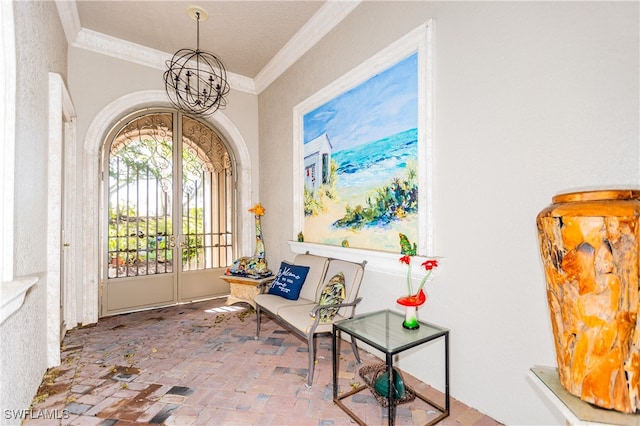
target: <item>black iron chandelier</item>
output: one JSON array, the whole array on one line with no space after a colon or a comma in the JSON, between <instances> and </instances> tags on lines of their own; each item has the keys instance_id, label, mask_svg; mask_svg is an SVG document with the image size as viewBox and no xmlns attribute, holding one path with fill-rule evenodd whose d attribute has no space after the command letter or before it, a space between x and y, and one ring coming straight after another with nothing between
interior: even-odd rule
<instances>
[{"instance_id":1,"label":"black iron chandelier","mask_svg":"<svg viewBox=\"0 0 640 426\"><path fill-rule=\"evenodd\" d=\"M187 14L197 21L197 37L196 50L188 49L181 49L174 54L171 60L167 62L168 69L164 74L165 88L171 102L181 111L197 115L210 115L219 109L226 106L226 96L230 89L227 79L226 70L221 60L211 53L200 51L199 46L199 22L208 18L207 12L202 8L195 6L190 6L187 10Z\"/></svg>"}]
</instances>

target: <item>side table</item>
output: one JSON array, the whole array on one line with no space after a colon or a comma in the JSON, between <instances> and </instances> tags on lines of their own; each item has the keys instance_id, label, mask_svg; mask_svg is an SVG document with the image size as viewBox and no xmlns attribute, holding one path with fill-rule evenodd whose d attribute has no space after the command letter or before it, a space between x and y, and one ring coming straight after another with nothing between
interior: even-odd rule
<instances>
[{"instance_id":1,"label":"side table","mask_svg":"<svg viewBox=\"0 0 640 426\"><path fill-rule=\"evenodd\" d=\"M223 275L219 277L230 284L230 293L225 304L230 305L242 302L250 304L255 310L255 304L254 299L257 294L259 294L261 286L274 280L275 276L274 275L260 279L231 275Z\"/></svg>"},{"instance_id":2,"label":"side table","mask_svg":"<svg viewBox=\"0 0 640 426\"><path fill-rule=\"evenodd\" d=\"M449 416L450 410L449 379L449 330L421 321L419 329L409 330L402 328L404 316L394 311L384 310L354 316L355 317L334 323L333 328L333 401L337 405L359 424L366 424L341 401L367 388L364 384L339 396L338 391L338 344L341 333L345 333L371 346L385 354L387 371L393 371L393 357L401 352L440 338L444 338L445 355L445 396L444 407L415 392L416 397L440 411L439 415L427 424L432 425ZM388 399L388 425L395 425L396 404L394 393L390 391ZM388 374L389 381L388 386L389 390L393 389L393 374Z\"/></svg>"}]
</instances>

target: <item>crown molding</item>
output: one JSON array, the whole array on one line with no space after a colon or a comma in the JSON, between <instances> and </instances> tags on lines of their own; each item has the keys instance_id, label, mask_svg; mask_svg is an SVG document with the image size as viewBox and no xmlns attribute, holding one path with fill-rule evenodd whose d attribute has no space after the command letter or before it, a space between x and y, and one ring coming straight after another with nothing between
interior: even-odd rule
<instances>
[{"instance_id":1,"label":"crown molding","mask_svg":"<svg viewBox=\"0 0 640 426\"><path fill-rule=\"evenodd\" d=\"M267 64L257 75L254 80L257 93L261 92L265 89L336 26L360 4L362 0L351 0L347 1L335 0L328 0L311 18L285 45Z\"/></svg>"},{"instance_id":2,"label":"crown molding","mask_svg":"<svg viewBox=\"0 0 640 426\"><path fill-rule=\"evenodd\" d=\"M76 39L71 45L75 47L110 56L119 59L164 71L167 69L166 62L171 59L173 55L162 51L157 50L90 30L82 28L77 35ZM254 84L252 79L233 73L227 71L227 79L232 89L249 93L256 94Z\"/></svg>"},{"instance_id":3,"label":"crown molding","mask_svg":"<svg viewBox=\"0 0 640 426\"><path fill-rule=\"evenodd\" d=\"M259 73L254 79L227 71L228 81L232 89L252 94L258 94L273 82L314 45L319 41L360 4L362 0L328 0L285 45ZM160 51L141 45L90 30L81 27L77 6L75 0L56 0L56 4L67 41L71 46L161 70L166 70L166 62L172 58L172 54Z\"/></svg>"},{"instance_id":4,"label":"crown molding","mask_svg":"<svg viewBox=\"0 0 640 426\"><path fill-rule=\"evenodd\" d=\"M144 46L84 28L82 28L71 46L103 54L131 62L157 69L163 69L165 61L171 58L167 53Z\"/></svg>"}]
</instances>

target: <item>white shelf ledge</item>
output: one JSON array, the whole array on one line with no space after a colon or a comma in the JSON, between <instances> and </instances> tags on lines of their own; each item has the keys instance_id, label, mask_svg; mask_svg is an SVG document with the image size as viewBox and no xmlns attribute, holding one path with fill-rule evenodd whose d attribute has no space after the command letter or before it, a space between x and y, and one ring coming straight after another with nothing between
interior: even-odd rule
<instances>
[{"instance_id":1,"label":"white shelf ledge","mask_svg":"<svg viewBox=\"0 0 640 426\"><path fill-rule=\"evenodd\" d=\"M302 254L308 252L311 254L355 262L367 261L366 270L380 272L397 275L406 276L407 272L407 265L400 262L401 253L396 253L350 248L314 243L291 241L287 241L293 253ZM424 269L418 266L428 259L434 259L438 260L439 266L433 272L427 281L431 281L436 276L441 268L443 258L436 256L413 256L414 260L412 270L412 276L419 279L423 277L425 273Z\"/></svg>"},{"instance_id":2,"label":"white shelf ledge","mask_svg":"<svg viewBox=\"0 0 640 426\"><path fill-rule=\"evenodd\" d=\"M39 278L37 277L31 277L24 279L16 280L9 282L0 283L0 324L1 324L21 307L28 291L32 287L38 282Z\"/></svg>"},{"instance_id":3,"label":"white shelf ledge","mask_svg":"<svg viewBox=\"0 0 640 426\"><path fill-rule=\"evenodd\" d=\"M557 368L536 366L530 369L529 373L529 377L566 419L568 425L580 425L597 426L612 425L635 426L640 425L640 415L636 414L628 414L596 407L569 393L561 384L558 373Z\"/></svg>"}]
</instances>

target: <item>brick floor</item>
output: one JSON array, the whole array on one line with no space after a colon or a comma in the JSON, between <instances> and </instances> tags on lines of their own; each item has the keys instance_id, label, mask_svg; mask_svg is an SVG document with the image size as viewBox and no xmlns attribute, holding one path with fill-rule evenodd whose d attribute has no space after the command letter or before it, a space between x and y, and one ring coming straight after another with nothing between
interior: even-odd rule
<instances>
[{"instance_id":1,"label":"brick floor","mask_svg":"<svg viewBox=\"0 0 640 426\"><path fill-rule=\"evenodd\" d=\"M61 349L62 365L47 371L24 425L86 425L117 426L147 424L186 425L308 425L329 426L355 424L353 420L332 402L331 338L322 336L317 342L317 361L312 389L306 388L307 358L306 344L264 316L259 340L255 339L255 313L241 305L226 307L223 299L213 300L104 318L96 325L68 331ZM387 424L387 413L367 389L350 398L347 405L369 425ZM452 398L450 415L440 425L499 425L496 421ZM417 399L397 408L396 425L423 424L438 415L433 408ZM349 344L341 344L339 391L346 392L361 379ZM422 393L443 400L443 394L405 374L405 382ZM364 364L379 363L379 358L360 350Z\"/></svg>"}]
</instances>

